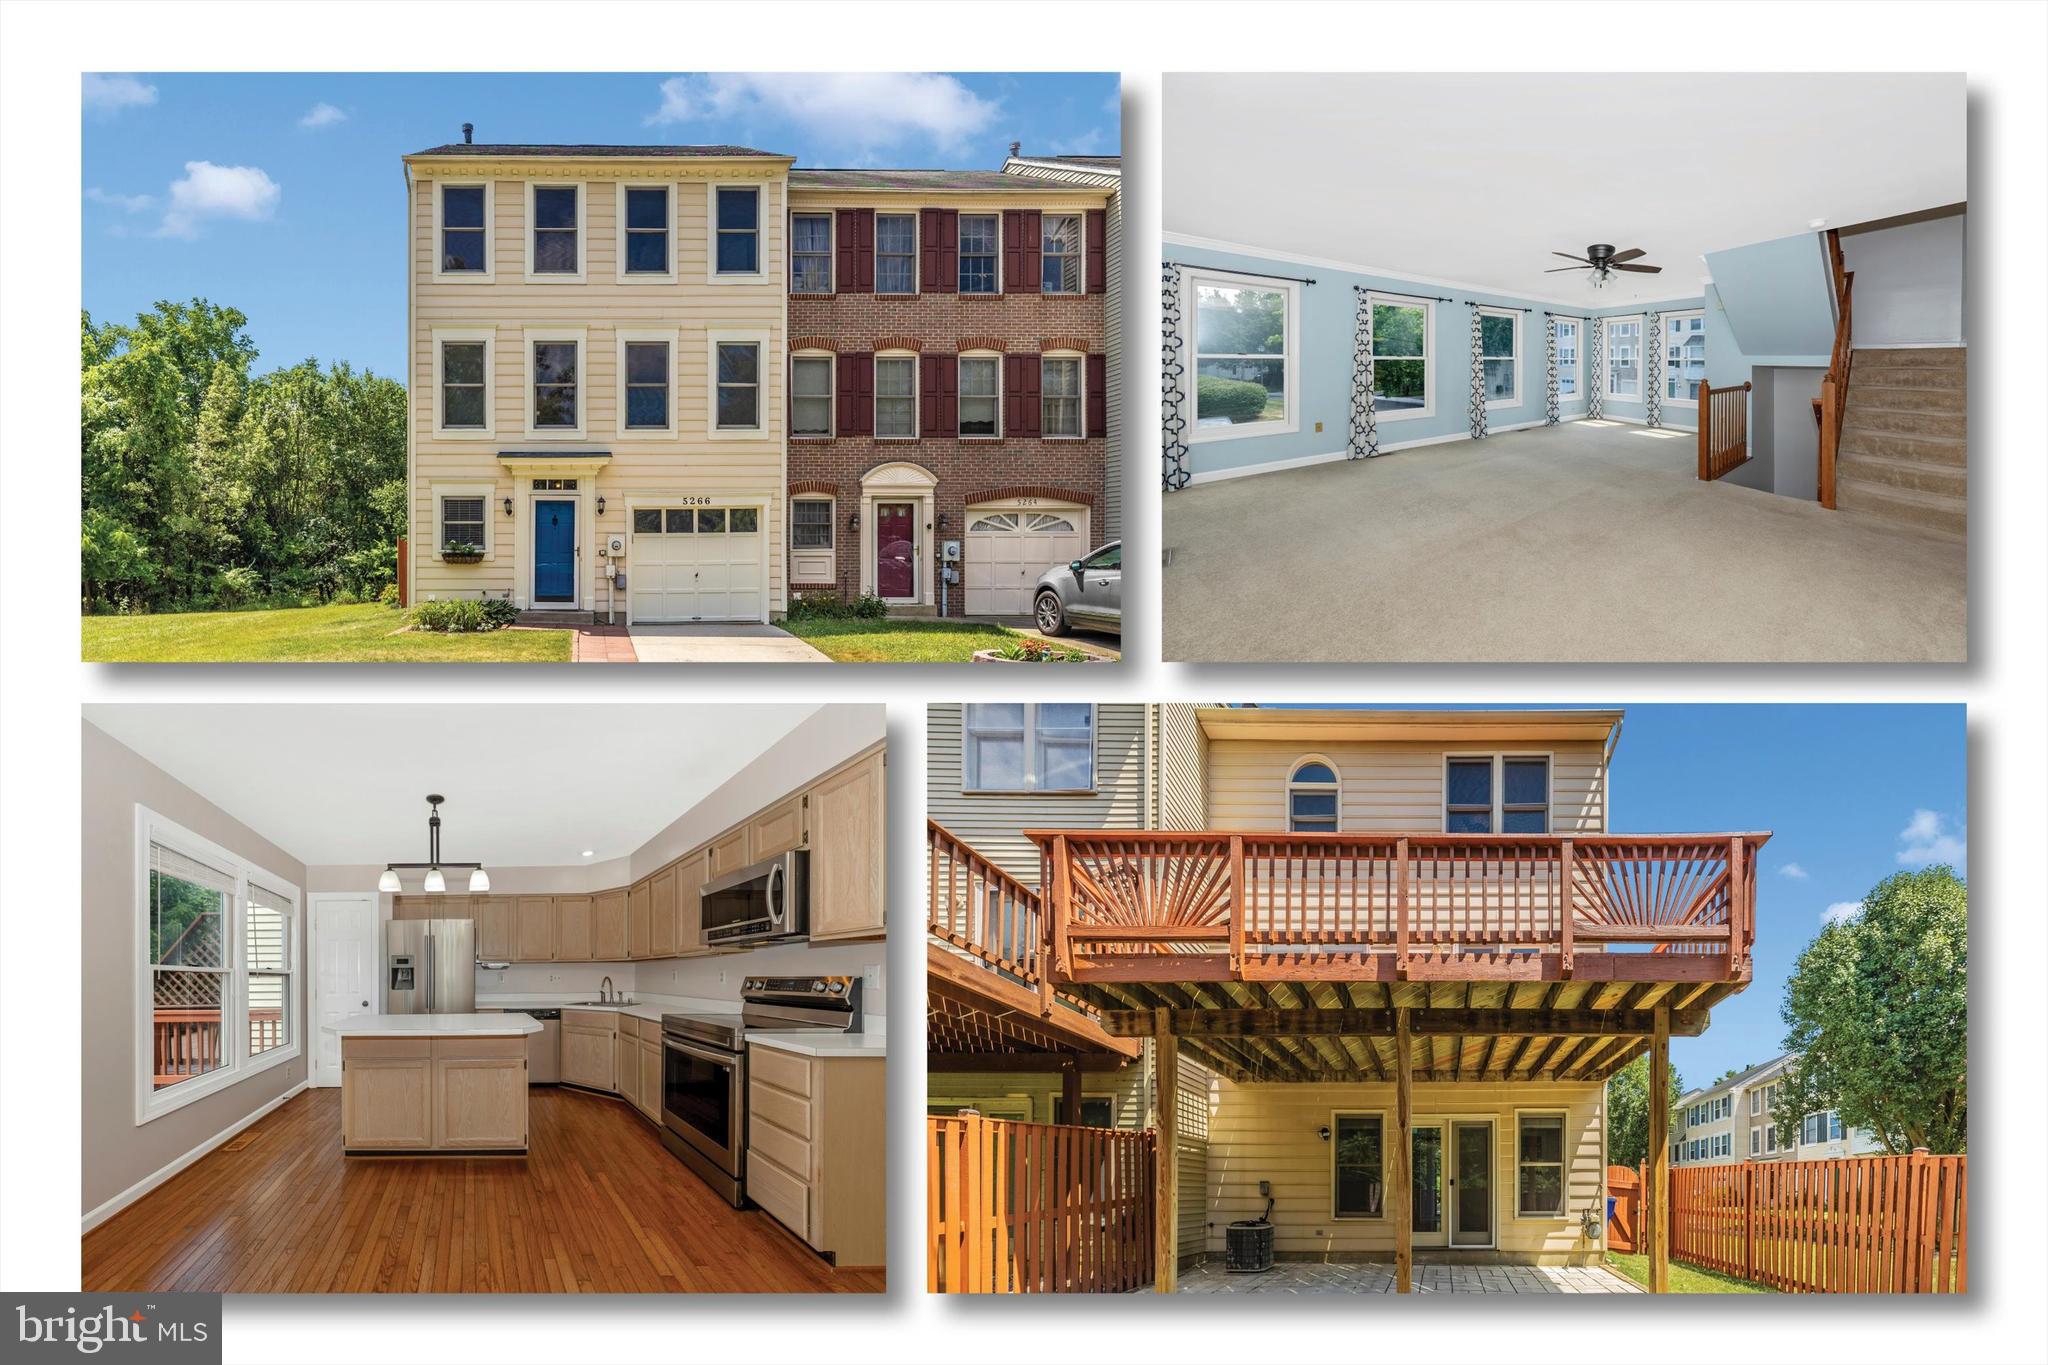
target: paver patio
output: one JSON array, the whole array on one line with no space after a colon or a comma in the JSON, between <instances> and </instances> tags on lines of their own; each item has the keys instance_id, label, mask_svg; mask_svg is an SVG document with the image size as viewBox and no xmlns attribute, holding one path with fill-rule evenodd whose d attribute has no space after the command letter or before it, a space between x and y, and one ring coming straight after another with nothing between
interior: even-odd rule
<instances>
[{"instance_id":1,"label":"paver patio","mask_svg":"<svg viewBox=\"0 0 2048 1365\"><path fill-rule=\"evenodd\" d=\"M585 626L576 628L573 658L577 663L629 663L639 661L627 628L620 626Z\"/></svg>"},{"instance_id":2,"label":"paver patio","mask_svg":"<svg viewBox=\"0 0 2048 1365\"><path fill-rule=\"evenodd\" d=\"M1646 1291L1601 1266L1568 1267L1497 1264L1451 1264L1416 1261L1412 1285L1415 1293L1549 1294L1632 1294ZM1389 1263L1340 1264L1281 1263L1262 1273L1229 1273L1218 1263L1207 1263L1181 1274L1176 1293L1233 1294L1262 1293L1303 1294L1335 1293L1366 1294L1394 1292L1393 1266Z\"/></svg>"}]
</instances>

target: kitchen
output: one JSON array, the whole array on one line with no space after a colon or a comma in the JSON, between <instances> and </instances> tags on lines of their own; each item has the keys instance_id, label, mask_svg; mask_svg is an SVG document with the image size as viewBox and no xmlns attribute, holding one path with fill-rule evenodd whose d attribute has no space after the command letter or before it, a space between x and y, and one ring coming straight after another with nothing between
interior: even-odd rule
<instances>
[{"instance_id":1,"label":"kitchen","mask_svg":"<svg viewBox=\"0 0 2048 1365\"><path fill-rule=\"evenodd\" d=\"M880 1292L885 1254L885 710L880 705L87 707L85 730L86 960L138 982L120 1021L86 1019L83 1283L90 1289L312 1292ZM281 798L277 774L301 774Z\"/></svg>"}]
</instances>

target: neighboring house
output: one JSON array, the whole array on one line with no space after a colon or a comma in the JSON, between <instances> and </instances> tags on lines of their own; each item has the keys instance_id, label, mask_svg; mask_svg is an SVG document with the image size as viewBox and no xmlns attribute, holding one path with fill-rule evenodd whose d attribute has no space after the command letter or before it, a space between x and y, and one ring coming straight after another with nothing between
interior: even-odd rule
<instances>
[{"instance_id":1,"label":"neighboring house","mask_svg":"<svg viewBox=\"0 0 2048 1365\"><path fill-rule=\"evenodd\" d=\"M1044 1119L1055 1075L1069 1114L1100 1093L1096 1117L1155 1128L1179 1155L1154 1215L1183 1262L1221 1254L1230 1222L1260 1215L1270 1182L1276 1253L1283 1259L1394 1260L1400 1288L1418 1247L1455 1259L1594 1264L1604 1252L1605 1080L1647 1049L1662 1066L1668 1035L1702 1032L1711 1006L1747 985L1754 928L1755 862L1766 833L1609 834L1608 772L1620 711L1409 712L1041 703L933 706L927 724L933 1002L927 1090L937 1113L963 1105ZM1667 1152L1666 1114L1652 1114L1653 1151Z\"/></svg>"},{"instance_id":2,"label":"neighboring house","mask_svg":"<svg viewBox=\"0 0 2048 1365\"><path fill-rule=\"evenodd\" d=\"M1686 1093L1674 1108L1670 1162L1675 1166L1727 1164L1743 1161L1811 1160L1884 1152L1883 1145L1865 1129L1845 1129L1838 1113L1827 1111L1804 1115L1792 1143L1779 1142L1776 1120L1786 1076L1797 1055L1788 1053L1711 1086Z\"/></svg>"},{"instance_id":3,"label":"neighboring house","mask_svg":"<svg viewBox=\"0 0 2048 1365\"><path fill-rule=\"evenodd\" d=\"M790 581L796 593L877 594L899 615L1028 616L1040 573L1083 556L1104 538L1104 471L1107 464L1109 372L1105 325L1111 188L1072 179L989 171L897 170L795 170L790 175Z\"/></svg>"},{"instance_id":4,"label":"neighboring house","mask_svg":"<svg viewBox=\"0 0 2048 1365\"><path fill-rule=\"evenodd\" d=\"M506 596L522 608L586 620L594 611L628 623L716 620L766 621L786 608L784 458L785 228L790 157L731 146L484 145L464 141L404 157L408 197L409 468L412 488L409 597Z\"/></svg>"}]
</instances>

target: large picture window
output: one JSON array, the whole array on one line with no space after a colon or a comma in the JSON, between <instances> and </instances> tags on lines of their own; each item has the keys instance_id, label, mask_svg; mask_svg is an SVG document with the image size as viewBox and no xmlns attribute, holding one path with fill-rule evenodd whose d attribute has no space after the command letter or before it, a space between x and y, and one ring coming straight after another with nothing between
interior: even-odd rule
<instances>
[{"instance_id":1,"label":"large picture window","mask_svg":"<svg viewBox=\"0 0 2048 1365\"><path fill-rule=\"evenodd\" d=\"M1485 399L1489 406L1512 406L1520 403L1519 314L1479 310L1480 339Z\"/></svg>"},{"instance_id":2,"label":"large picture window","mask_svg":"<svg viewBox=\"0 0 2048 1365\"><path fill-rule=\"evenodd\" d=\"M1521 1115L1518 1120L1517 1181L1517 1211L1523 1217L1563 1217L1565 1210L1564 1149L1564 1119L1562 1115Z\"/></svg>"},{"instance_id":3,"label":"large picture window","mask_svg":"<svg viewBox=\"0 0 2048 1365\"><path fill-rule=\"evenodd\" d=\"M299 1053L301 1043L297 1001L300 889L143 807L136 807L141 939L147 950L137 978L137 1123L145 1122Z\"/></svg>"},{"instance_id":4,"label":"large picture window","mask_svg":"<svg viewBox=\"0 0 2048 1365\"><path fill-rule=\"evenodd\" d=\"M1094 791L1095 706L1087 703L1005 703L964 705L962 791L1050 793Z\"/></svg>"},{"instance_id":5,"label":"large picture window","mask_svg":"<svg viewBox=\"0 0 2048 1365\"><path fill-rule=\"evenodd\" d=\"M1430 373L1432 334L1430 305L1426 303L1373 298L1374 412L1383 419L1427 415L1432 411Z\"/></svg>"},{"instance_id":6,"label":"large picture window","mask_svg":"<svg viewBox=\"0 0 2048 1365\"><path fill-rule=\"evenodd\" d=\"M1332 1148L1333 1215L1339 1218L1378 1218L1384 1215L1384 1121L1380 1115L1338 1114L1333 1121Z\"/></svg>"},{"instance_id":7,"label":"large picture window","mask_svg":"<svg viewBox=\"0 0 2048 1365\"><path fill-rule=\"evenodd\" d=\"M1273 284L1219 276L1193 275L1189 283L1193 306L1194 426L1190 439L1201 440L1276 433L1296 429L1293 405L1298 291L1291 283Z\"/></svg>"},{"instance_id":8,"label":"large picture window","mask_svg":"<svg viewBox=\"0 0 2048 1365\"><path fill-rule=\"evenodd\" d=\"M1602 324L1605 329L1606 397L1613 400L1639 403L1643 400L1642 383L1642 319L1638 317L1605 319Z\"/></svg>"},{"instance_id":9,"label":"large picture window","mask_svg":"<svg viewBox=\"0 0 2048 1365\"><path fill-rule=\"evenodd\" d=\"M1706 367L1704 320L1701 312L1665 314L1662 320L1663 374L1663 401L1674 405L1697 406L1700 385L1705 381Z\"/></svg>"},{"instance_id":10,"label":"large picture window","mask_svg":"<svg viewBox=\"0 0 2048 1365\"><path fill-rule=\"evenodd\" d=\"M1578 320L1558 318L1551 321L1555 339L1558 385L1557 390L1560 400L1570 400L1583 397L1580 386L1580 324Z\"/></svg>"}]
</instances>

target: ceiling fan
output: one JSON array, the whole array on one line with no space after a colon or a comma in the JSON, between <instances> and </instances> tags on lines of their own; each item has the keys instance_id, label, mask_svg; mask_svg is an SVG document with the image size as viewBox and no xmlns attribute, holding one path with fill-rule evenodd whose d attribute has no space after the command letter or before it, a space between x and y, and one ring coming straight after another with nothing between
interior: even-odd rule
<instances>
[{"instance_id":1,"label":"ceiling fan","mask_svg":"<svg viewBox=\"0 0 2048 1365\"><path fill-rule=\"evenodd\" d=\"M1619 252L1610 244L1593 244L1586 247L1584 256L1554 251L1553 255L1580 262L1574 266L1553 268L1543 273L1558 273L1583 270L1592 271L1588 281L1596 288L1604 286L1613 271L1637 273L1660 273L1662 267L1630 263L1647 254L1641 249L1631 249Z\"/></svg>"}]
</instances>

